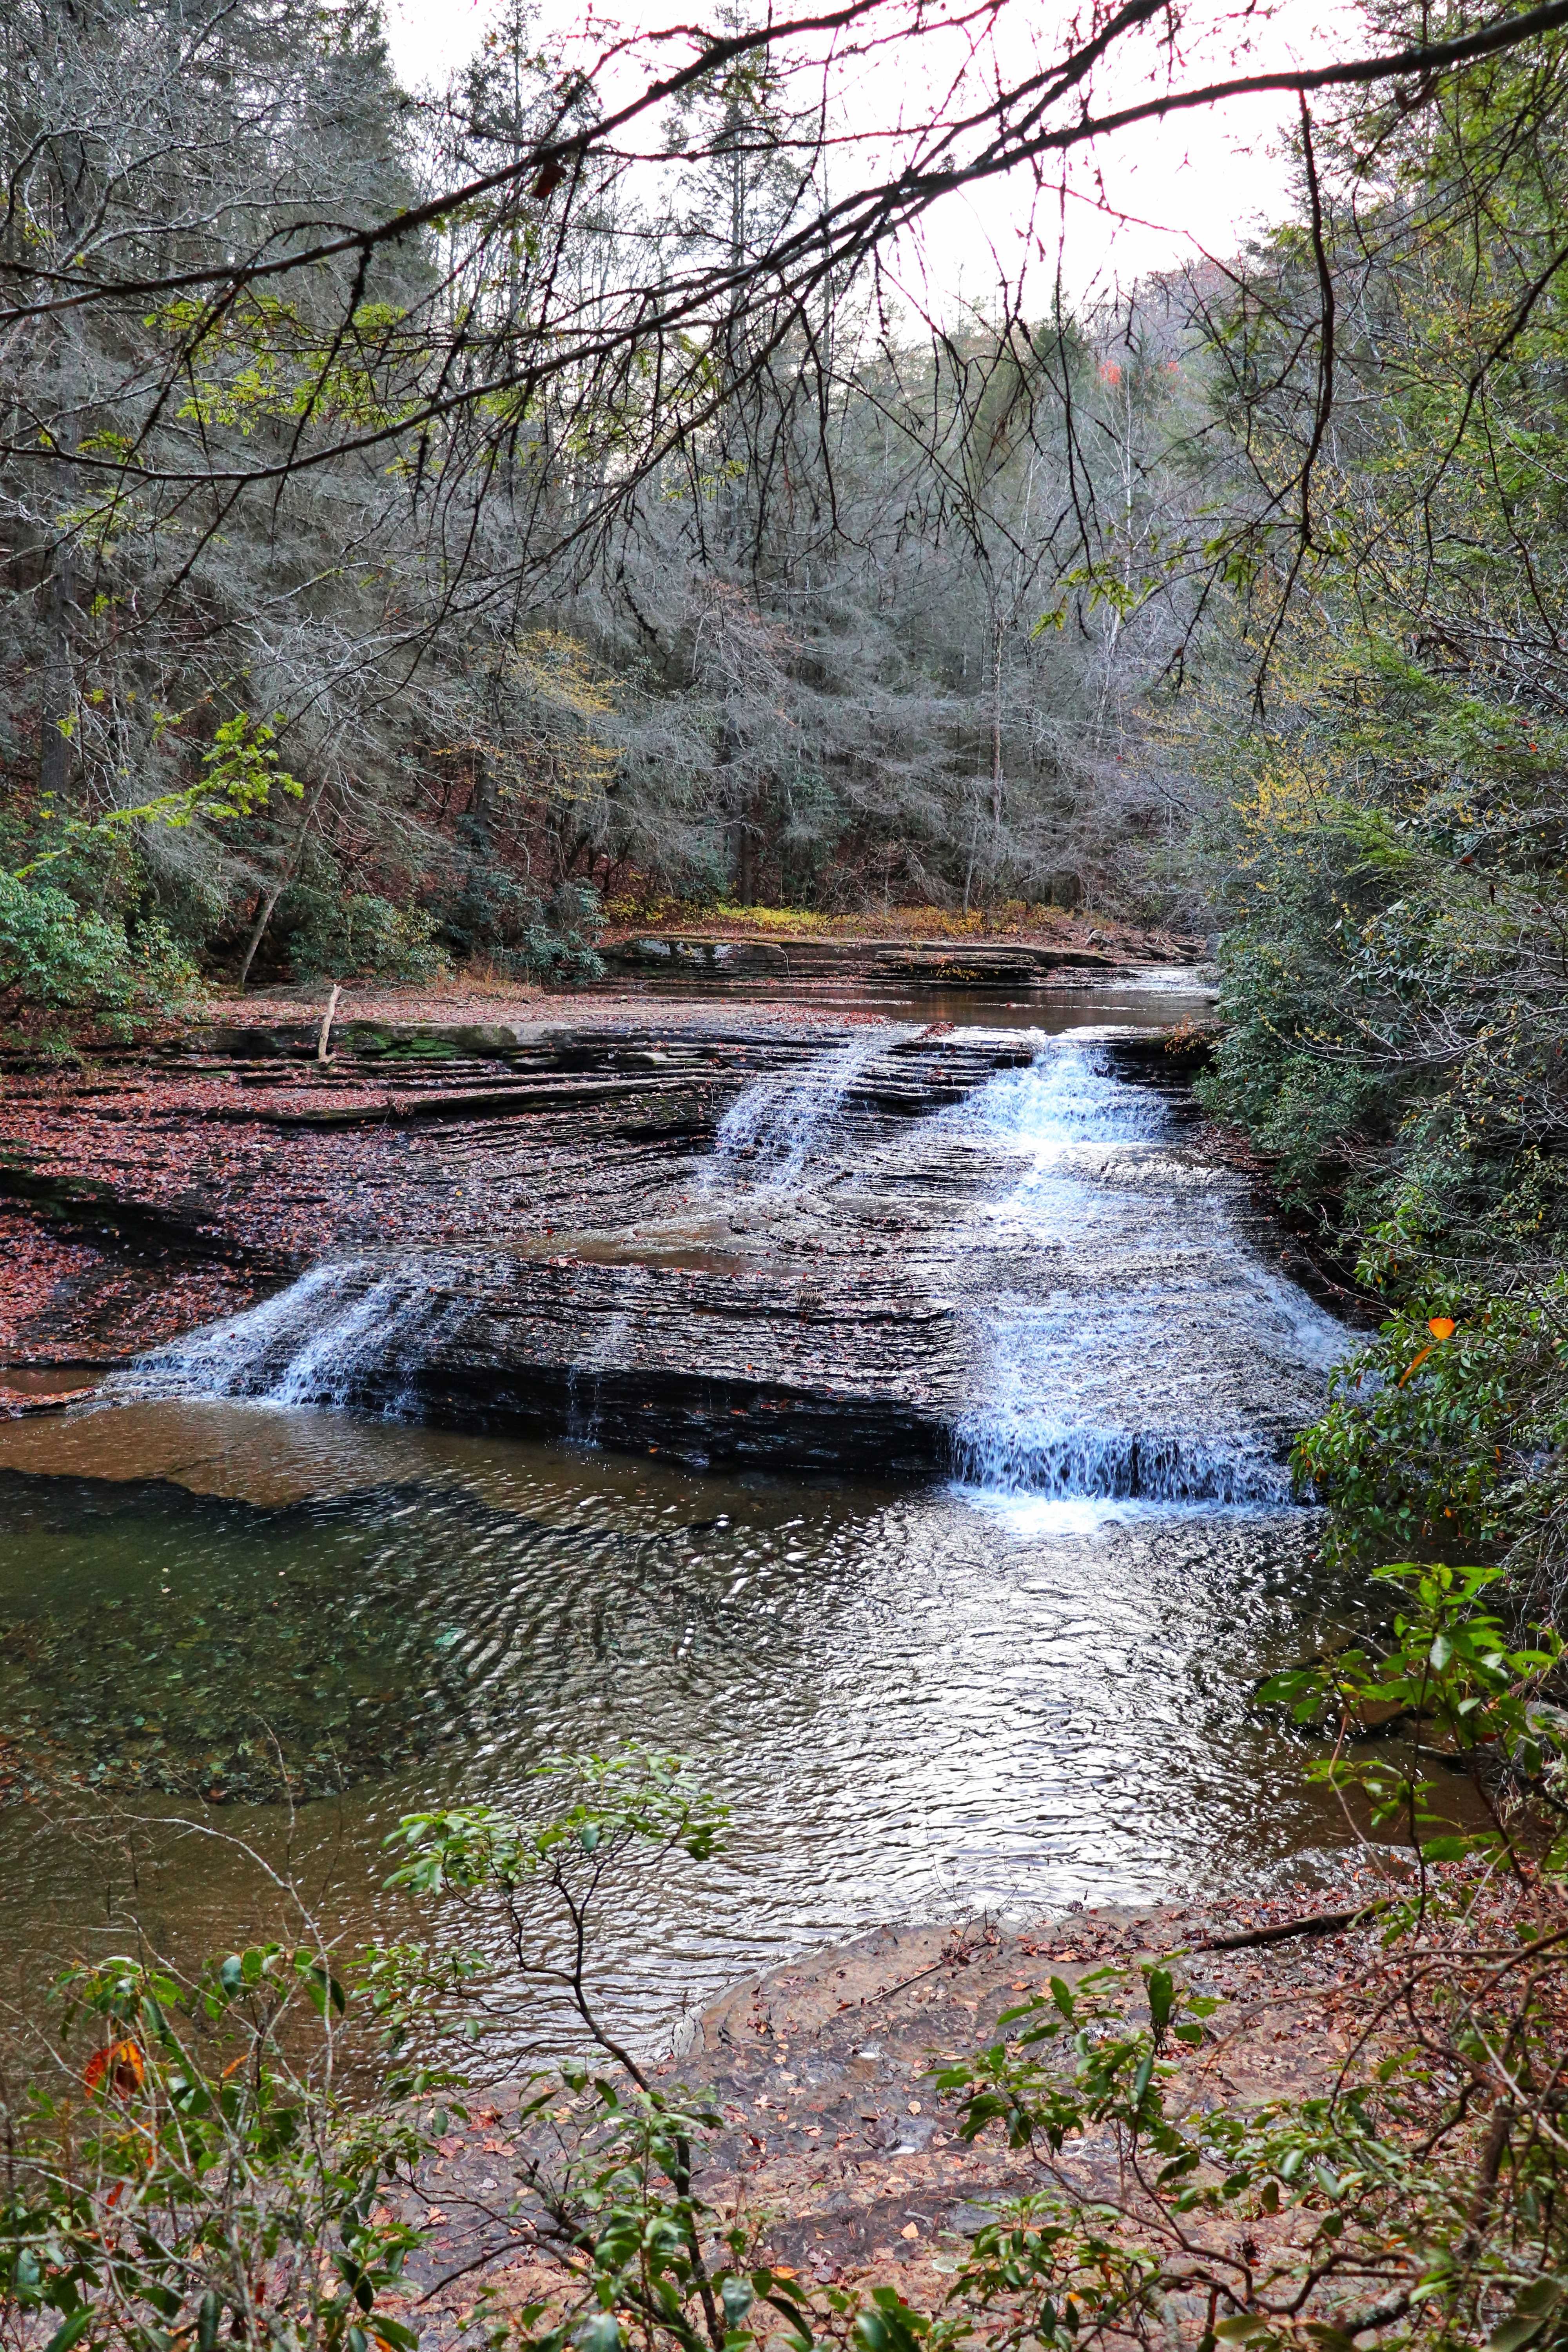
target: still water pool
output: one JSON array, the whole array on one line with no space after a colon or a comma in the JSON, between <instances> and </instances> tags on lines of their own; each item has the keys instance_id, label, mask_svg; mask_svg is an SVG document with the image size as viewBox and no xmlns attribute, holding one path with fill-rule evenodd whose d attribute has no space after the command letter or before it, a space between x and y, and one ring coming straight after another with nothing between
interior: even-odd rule
<instances>
[{"instance_id":1,"label":"still water pool","mask_svg":"<svg viewBox=\"0 0 1568 2352\"><path fill-rule=\"evenodd\" d=\"M300 1880L339 1926L366 1932L406 1924L400 1905L381 1894L380 1841L402 1811L466 1799L538 1803L530 1770L552 1748L601 1746L626 1735L689 1754L736 1815L723 1860L637 1895L616 1916L605 1958L618 2015L646 2029L751 1967L881 1919L941 1918L1256 1875L1339 1834L1302 1775L1300 1748L1249 1704L1258 1674L1316 1645L1338 1605L1317 1568L1309 1514L989 1496L940 1485L917 1492L689 1475L610 1457L229 1402L163 1402L105 1409L6 1433L0 1482L0 1693L8 1727L138 1812L184 1815L197 1827L144 1832L139 1904L182 1944L222 1943L276 1907L238 1840ZM9 1960L27 1968L72 1937L117 1943L128 1893L120 1859L59 1834L72 1804L58 1796L0 1810L0 1870L26 1901L10 1910ZM280 1756L305 1805L278 1802Z\"/></svg>"}]
</instances>

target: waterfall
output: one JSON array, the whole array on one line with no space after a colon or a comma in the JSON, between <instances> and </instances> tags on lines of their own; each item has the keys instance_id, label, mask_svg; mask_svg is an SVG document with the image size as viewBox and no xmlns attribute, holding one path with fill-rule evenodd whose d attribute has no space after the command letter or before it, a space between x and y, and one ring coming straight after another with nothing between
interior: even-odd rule
<instances>
[{"instance_id":1,"label":"waterfall","mask_svg":"<svg viewBox=\"0 0 1568 2352\"><path fill-rule=\"evenodd\" d=\"M826 1162L843 1138L850 1098L872 1063L912 1030L879 1024L856 1032L844 1044L812 1057L803 1066L768 1074L748 1084L721 1118L707 1174L708 1184L776 1196L796 1190L809 1168Z\"/></svg>"},{"instance_id":2,"label":"waterfall","mask_svg":"<svg viewBox=\"0 0 1568 2352\"><path fill-rule=\"evenodd\" d=\"M146 1397L192 1395L253 1399L280 1405L343 1408L369 1403L392 1412L409 1404L408 1378L442 1327L460 1309L440 1278L450 1270L426 1257L393 1259L362 1256L314 1267L282 1292L254 1307L153 1350L106 1384L117 1394Z\"/></svg>"},{"instance_id":3,"label":"waterfall","mask_svg":"<svg viewBox=\"0 0 1568 2352\"><path fill-rule=\"evenodd\" d=\"M1082 1039L1039 1040L1031 1063L1004 1069L931 1117L888 1121L876 1114L870 1068L903 1034L881 1024L747 1087L727 1111L700 1182L707 1214L749 1201L752 1226L813 1240L812 1283L856 1282L859 1269L832 1244L859 1230L832 1182L853 1169L860 1207L888 1200L911 1253L913 1294L937 1334L932 1356L942 1385L926 1402L916 1323L889 1341L891 1394L919 1398L933 1451L945 1443L963 1493L998 1503L1279 1505L1290 1496L1286 1458L1292 1433L1321 1411L1326 1373L1347 1335L1265 1260L1239 1184L1183 1148L1172 1109L1157 1090L1121 1080L1106 1047ZM471 1403L501 1371L546 1401L564 1381L569 1435L626 1442L625 1374L658 1361L657 1299L639 1259L555 1276L512 1250L479 1242L368 1252L318 1266L260 1306L152 1351L108 1384L120 1396L207 1396L417 1416L455 1382ZM764 1256L754 1322L717 1324L748 1378L784 1378L832 1393L842 1368L779 1333L767 1284L791 1300L795 1266L781 1255L782 1277ZM696 1363L689 1328L673 1360L687 1378Z\"/></svg>"},{"instance_id":4,"label":"waterfall","mask_svg":"<svg viewBox=\"0 0 1568 2352\"><path fill-rule=\"evenodd\" d=\"M1031 1067L1000 1075L948 1118L968 1141L1013 1160L1012 1175L971 1223L975 1402L954 1423L952 1451L956 1477L970 1493L997 1499L1279 1505L1291 1499L1286 1455L1291 1433L1320 1408L1326 1370L1346 1344L1343 1329L1268 1266L1239 1224L1223 1177L1183 1158L1171 1142L1171 1110L1155 1092L1118 1079L1103 1048L1076 1041L1043 1045Z\"/></svg>"},{"instance_id":5,"label":"waterfall","mask_svg":"<svg viewBox=\"0 0 1568 2352\"><path fill-rule=\"evenodd\" d=\"M1163 1136L1171 1123L1168 1105L1153 1091L1128 1084L1110 1071L1104 1049L1064 1040L1061 1044L1041 1043L1032 1064L998 1073L973 1097L948 1114L948 1123L973 1139L991 1142L1027 1161L1019 1183L1024 1189L1054 1172L1080 1145L1143 1143Z\"/></svg>"},{"instance_id":6,"label":"waterfall","mask_svg":"<svg viewBox=\"0 0 1568 2352\"><path fill-rule=\"evenodd\" d=\"M1164 1503L1285 1504L1292 1497L1286 1466L1256 1438L1206 1440L1194 1434L1133 1433L1066 1427L1045 1412L1025 1408L1013 1413L990 1408L955 1432L954 1465L960 1481L989 1495L1058 1500L1087 1498L1109 1502L1138 1500Z\"/></svg>"}]
</instances>

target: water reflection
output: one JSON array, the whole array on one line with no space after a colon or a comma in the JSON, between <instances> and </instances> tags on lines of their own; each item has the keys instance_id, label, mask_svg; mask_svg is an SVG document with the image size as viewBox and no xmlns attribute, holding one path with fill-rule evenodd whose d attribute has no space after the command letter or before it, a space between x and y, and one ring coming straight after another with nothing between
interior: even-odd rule
<instances>
[{"instance_id":1,"label":"water reflection","mask_svg":"<svg viewBox=\"0 0 1568 2352\"><path fill-rule=\"evenodd\" d=\"M21 1981L64 1949L125 1937L126 1873L111 1844L89 1866L64 1818L116 1802L140 1819L139 1904L158 1936L191 1950L284 1925L247 1847L300 1881L329 1926L353 1938L416 1925L406 1900L386 1895L382 1840L403 1811L472 1799L536 1806L541 1757L632 1738L688 1754L736 1817L725 1855L619 1897L605 1946L613 2011L626 2030L655 2032L675 2008L792 1951L883 1921L1014 1911L1246 1878L1342 1836L1342 1821L1305 1782L1294 1738L1250 1704L1258 1675L1317 1648L1354 1605L1321 1571L1312 1516L1286 1504L1277 1461L1287 1428L1312 1412L1337 1332L1260 1258L1234 1186L1173 1144L1159 1099L1115 1079L1089 1039L1044 1053L928 1119L873 1117L853 1091L889 1032L740 1101L706 1189L684 1173L659 1219L573 1242L584 1263L719 1265L801 1256L792 1281L848 1285L889 1262L889 1296L931 1300L975 1484L899 1486L736 1475L311 1409L303 1376L266 1402L137 1394L0 1428L0 1754L19 1802L0 1809L0 1867L16 1892L0 1958ZM1116 1446L1159 1442L1259 1475L1204 1482L1121 1476ZM1037 995L1017 1026L1105 1029L1118 1007L1100 990L1043 1013ZM386 1353L387 1318L370 1314L355 1344ZM220 1330L184 1350L232 1347Z\"/></svg>"},{"instance_id":2,"label":"water reflection","mask_svg":"<svg viewBox=\"0 0 1568 2352\"><path fill-rule=\"evenodd\" d=\"M58 1761L95 1784L143 1781L156 1739L169 1773L212 1770L226 1801L200 1817L278 1857L286 1843L354 1933L402 1916L380 1892L379 1840L402 1810L471 1798L537 1803L530 1769L547 1750L635 1738L686 1752L735 1810L736 1831L721 1864L629 1898L615 1919L608 1955L618 2015L650 2029L673 2005L792 1949L886 1918L943 1916L985 1906L1026 1911L1258 1869L1335 1835L1289 1738L1249 1707L1258 1673L1316 1644L1339 1607L1315 1564L1309 1515L997 1498L694 1476L601 1456L247 1405L168 1403L109 1408L0 1433L0 1602L7 1724L53 1739ZM27 1806L0 1815L0 1865L34 1900L11 1930L14 1960L91 1921L79 1871ZM179 1935L223 1939L256 1898L238 1856L160 1832L143 1881ZM236 1801L274 1733L300 1769L331 1757L346 1791L290 1822L281 1808ZM73 1475L73 1455L121 1477Z\"/></svg>"}]
</instances>

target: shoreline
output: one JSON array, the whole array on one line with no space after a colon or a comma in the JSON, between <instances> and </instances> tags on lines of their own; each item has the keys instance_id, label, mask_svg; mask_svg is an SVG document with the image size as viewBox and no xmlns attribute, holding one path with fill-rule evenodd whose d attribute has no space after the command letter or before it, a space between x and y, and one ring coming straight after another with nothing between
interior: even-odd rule
<instances>
[{"instance_id":1,"label":"shoreline","mask_svg":"<svg viewBox=\"0 0 1568 2352\"><path fill-rule=\"evenodd\" d=\"M1270 1896L1243 1894L1139 1904L1069 1906L1029 1929L1005 1929L984 1917L966 1926L880 1927L742 1979L692 2016L651 2074L657 2088L711 2091L724 2125L695 2184L710 2207L756 2224L760 2255L806 2288L891 2286L925 2310L940 2305L955 2252L992 2218L991 2207L1044 2186L1040 2161L1001 2143L994 2129L966 2146L931 2077L932 2062L983 2049L997 2037L999 2016L1062 1979L1071 1987L1106 1967L1129 1969L1184 1951L1181 1976L1220 2003L1198 2053L1183 2053L1173 2105L1257 2104L1330 2090L1354 2046L1359 1990L1380 1948L1376 1923L1215 1951L1202 1945L1334 1913L1387 1892L1387 1882L1364 1848L1337 1867L1324 1855ZM514 2090L472 2095L470 2120L444 2135L407 2210L434 2231L410 2275L422 2295L448 2273L464 2272L463 2284L423 2306L421 2316L455 2328L471 2311L479 2261L510 2304L550 2299L551 2264L531 2247L529 2222L504 2231L496 2220L517 2102ZM1062 2167L1086 2194L1107 2190L1107 2149L1083 2143L1067 2151Z\"/></svg>"}]
</instances>

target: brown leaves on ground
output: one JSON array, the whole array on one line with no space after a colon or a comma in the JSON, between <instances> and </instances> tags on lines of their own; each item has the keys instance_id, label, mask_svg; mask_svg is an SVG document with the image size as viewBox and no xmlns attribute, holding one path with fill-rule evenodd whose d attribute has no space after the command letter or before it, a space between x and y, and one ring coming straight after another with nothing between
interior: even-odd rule
<instances>
[{"instance_id":1,"label":"brown leaves on ground","mask_svg":"<svg viewBox=\"0 0 1568 2352\"><path fill-rule=\"evenodd\" d=\"M1271 1901L1078 1910L1023 1935L993 1925L877 1931L742 1984L704 2011L658 2079L710 2090L726 2124L696 2185L721 2216L753 2221L764 2257L807 2286L892 2284L915 2305L935 2310L947 2293L955 2255L995 2204L1041 2186L1036 2163L990 2133L970 2147L930 2080L933 2063L994 2040L997 2016L1060 1975L1072 1984L1094 1968L1125 1966L1135 1987L1140 1959L1382 1892L1381 1880L1351 1873L1329 1894L1292 1890ZM1202 2052L1187 2056L1173 2108L1321 2093L1336 2081L1353 2047L1378 1938L1363 1930L1243 1952L1192 1956L1184 1968L1194 1987L1221 1996L1225 2005ZM494 2218L507 2206L506 2111L498 2105L453 2134L421 2189L443 2216L425 2263L430 2282L469 2263L486 2242L498 2248L492 2279L509 2304L552 2300L561 2283L526 2228L507 2245ZM1086 2194L1115 2190L1110 2147L1080 2148L1073 2159ZM472 2276L444 2305L448 2326L473 2300Z\"/></svg>"}]
</instances>

